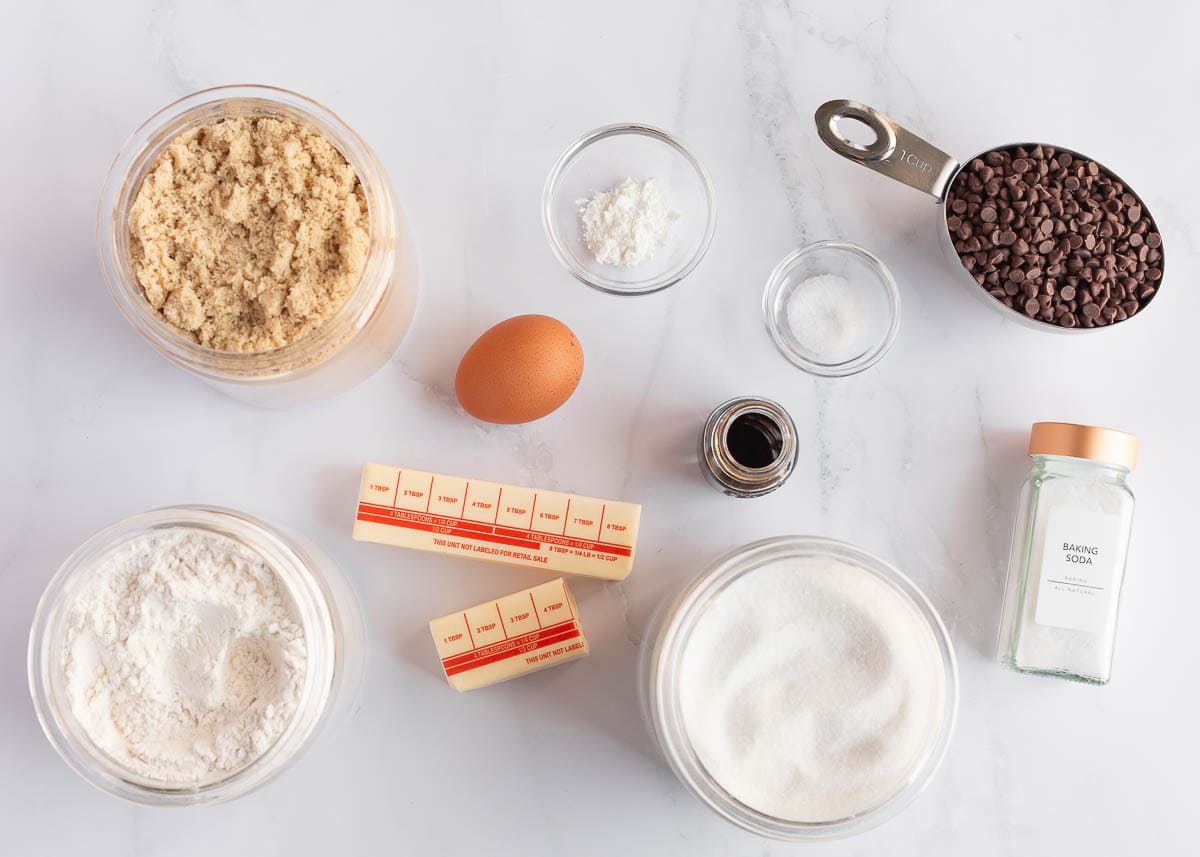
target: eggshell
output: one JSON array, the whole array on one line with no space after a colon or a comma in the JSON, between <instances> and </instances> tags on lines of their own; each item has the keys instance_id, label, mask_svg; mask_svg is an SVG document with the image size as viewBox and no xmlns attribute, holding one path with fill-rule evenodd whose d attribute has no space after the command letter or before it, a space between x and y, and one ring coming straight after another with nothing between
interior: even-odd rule
<instances>
[{"instance_id":1,"label":"eggshell","mask_svg":"<svg viewBox=\"0 0 1200 857\"><path fill-rule=\"evenodd\" d=\"M559 320L543 315L524 315L507 319L484 332L467 351L460 362L455 379L455 390L459 403L469 414L483 421L501 424L525 423L544 417L563 405L578 386L583 370L583 353L575 334Z\"/></svg>"}]
</instances>

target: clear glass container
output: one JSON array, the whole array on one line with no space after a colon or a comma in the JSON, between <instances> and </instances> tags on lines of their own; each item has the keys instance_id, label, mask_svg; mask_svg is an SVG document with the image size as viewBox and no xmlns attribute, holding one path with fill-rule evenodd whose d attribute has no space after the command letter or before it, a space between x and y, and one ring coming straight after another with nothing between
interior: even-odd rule
<instances>
[{"instance_id":1,"label":"clear glass container","mask_svg":"<svg viewBox=\"0 0 1200 857\"><path fill-rule=\"evenodd\" d=\"M933 605L911 580L891 565L858 547L836 540L805 536L780 536L753 543L727 553L696 578L674 599L659 609L641 654L640 677L644 714L664 756L677 777L689 791L725 819L757 835L788 841L815 841L843 838L874 828L901 812L926 788L945 756L953 733L959 697L957 663L949 636ZM681 706L681 670L689 640L704 612L735 580L765 565L784 558L831 557L879 577L912 605L917 614L925 620L940 656L942 671L941 719L921 764L914 768L906 784L885 803L852 817L817 823L796 822L767 815L737 800L706 770L689 738Z\"/></svg>"},{"instance_id":2,"label":"clear glass container","mask_svg":"<svg viewBox=\"0 0 1200 857\"><path fill-rule=\"evenodd\" d=\"M326 555L302 537L231 509L205 506L175 506L134 515L95 534L68 557L48 585L36 609L28 647L28 677L36 713L46 737L67 764L94 787L132 802L152 806L191 806L221 803L245 794L275 778L308 748L322 726L350 711L359 689L365 661L365 638L361 614L349 583ZM98 563L123 543L156 529L178 527L209 530L230 538L266 560L289 591L303 626L307 645L307 665L301 697L293 717L275 743L257 759L224 779L198 786L174 788L136 776L96 745L72 713L63 670L64 622L77 594Z\"/></svg>"},{"instance_id":3,"label":"clear glass container","mask_svg":"<svg viewBox=\"0 0 1200 857\"><path fill-rule=\"evenodd\" d=\"M879 362L895 341L900 321L900 294L890 270L875 254L857 245L844 241L823 240L801 247L784 258L771 273L763 293L762 308L765 325L778 350L789 361L809 374L824 377L845 377L862 372ZM805 301L804 289L825 275L835 276L840 287L836 304L821 299ZM813 313L819 317L806 319L804 313ZM805 322L811 322L812 329L805 331Z\"/></svg>"},{"instance_id":4,"label":"clear glass container","mask_svg":"<svg viewBox=\"0 0 1200 857\"><path fill-rule=\"evenodd\" d=\"M710 484L726 495L741 498L759 497L774 491L786 481L794 469L798 456L797 431L793 420L784 408L774 401L760 397L743 397L729 400L718 406L707 419L698 438L698 457L702 473Z\"/></svg>"},{"instance_id":5,"label":"clear glass container","mask_svg":"<svg viewBox=\"0 0 1200 857\"><path fill-rule=\"evenodd\" d=\"M1127 480L1136 452L1136 437L1112 430L1058 423L1038 423L1030 443L1034 466L1022 489L1014 526L998 643L1000 664L1016 671L1102 685L1110 680L1119 608L1135 505ZM1053 427L1059 438L1057 445L1039 441L1039 427ZM1091 436L1093 448L1064 445L1063 438ZM1108 442L1103 449L1094 444Z\"/></svg>"},{"instance_id":6,"label":"clear glass container","mask_svg":"<svg viewBox=\"0 0 1200 857\"><path fill-rule=\"evenodd\" d=\"M241 85L210 88L187 96L160 110L131 135L110 167L99 200L97 242L101 268L110 293L124 317L162 356L230 396L259 405L281 407L321 399L341 393L362 381L384 365L400 343L416 310L418 269L415 245L382 165L363 140L336 115L319 104L293 92L265 86ZM279 117L313 127L329 138L357 172L368 205L369 243L366 265L358 283L340 308L322 324L286 346L259 353L230 353L196 344L168 325L145 299L129 257L128 214L144 179L168 144L187 130L225 118L246 115Z\"/></svg>"},{"instance_id":7,"label":"clear glass container","mask_svg":"<svg viewBox=\"0 0 1200 857\"><path fill-rule=\"evenodd\" d=\"M574 141L554 164L544 186L542 202L543 225L553 254L573 277L591 287L613 295L640 295L659 291L680 282L698 266L710 246L716 227L716 198L711 182L699 160L675 137L659 128L637 123L626 123L601 127ZM667 205L678 214L665 245L641 264L625 267L600 263L592 254L584 241L579 209L598 191L607 191L626 178L656 179Z\"/></svg>"}]
</instances>

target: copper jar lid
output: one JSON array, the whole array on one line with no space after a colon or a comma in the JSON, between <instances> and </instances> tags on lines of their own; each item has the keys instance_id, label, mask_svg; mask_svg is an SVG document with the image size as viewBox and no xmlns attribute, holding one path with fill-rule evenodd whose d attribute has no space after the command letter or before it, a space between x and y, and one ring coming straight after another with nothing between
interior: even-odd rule
<instances>
[{"instance_id":1,"label":"copper jar lid","mask_svg":"<svg viewBox=\"0 0 1200 857\"><path fill-rule=\"evenodd\" d=\"M1054 422L1038 422L1033 425L1030 436L1029 455L1056 455L1100 461L1132 469L1136 463L1138 439L1135 435L1107 428L1078 424Z\"/></svg>"}]
</instances>

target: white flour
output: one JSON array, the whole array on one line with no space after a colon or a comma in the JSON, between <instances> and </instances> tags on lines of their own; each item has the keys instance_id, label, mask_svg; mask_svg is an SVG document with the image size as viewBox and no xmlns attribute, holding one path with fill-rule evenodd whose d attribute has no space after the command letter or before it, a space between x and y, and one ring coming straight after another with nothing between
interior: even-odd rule
<instances>
[{"instance_id":1,"label":"white flour","mask_svg":"<svg viewBox=\"0 0 1200 857\"><path fill-rule=\"evenodd\" d=\"M169 785L199 785L225 778L261 756L283 732L298 705L306 669L306 643L294 604L276 573L256 554L231 539L203 530L180 527L143 534L118 547L97 565L88 584L78 592L67 616L63 668L72 712L93 742L137 776Z\"/></svg>"},{"instance_id":2,"label":"white flour","mask_svg":"<svg viewBox=\"0 0 1200 857\"><path fill-rule=\"evenodd\" d=\"M683 656L680 689L681 712L689 738L706 770L734 797L761 812L796 822L837 821L877 807L899 792L927 759L941 727L946 687L940 651L929 627L915 607L887 583L865 571L835 559L808 558L775 561L743 575L728 586L698 620Z\"/></svg>"},{"instance_id":3,"label":"white flour","mask_svg":"<svg viewBox=\"0 0 1200 857\"><path fill-rule=\"evenodd\" d=\"M667 240L673 222L679 215L671 210L663 198L654 179L626 178L610 190L596 193L587 201L581 201L580 215L584 240L593 256L601 263L629 267L648 261Z\"/></svg>"}]
</instances>

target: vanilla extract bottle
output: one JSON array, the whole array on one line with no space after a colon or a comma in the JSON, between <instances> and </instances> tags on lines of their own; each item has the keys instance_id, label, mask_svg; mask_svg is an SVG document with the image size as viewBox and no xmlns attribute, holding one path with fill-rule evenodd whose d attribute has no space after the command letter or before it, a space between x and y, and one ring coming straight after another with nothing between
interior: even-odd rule
<instances>
[{"instance_id":1,"label":"vanilla extract bottle","mask_svg":"<svg viewBox=\"0 0 1200 857\"><path fill-rule=\"evenodd\" d=\"M997 652L1003 666L1021 672L1053 676L1094 684L1106 684L1111 676L1120 593L1124 577L1135 502L1126 480L1136 461L1138 439L1133 435L1109 429L1065 423L1034 423L1028 451L1035 463L1022 491L1014 528Z\"/></svg>"}]
</instances>

